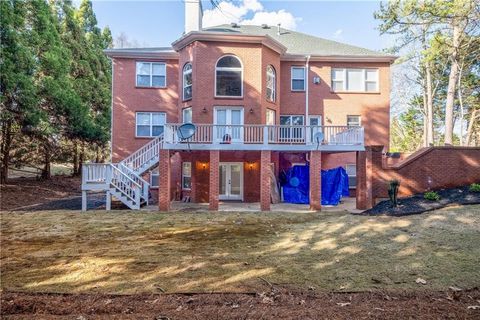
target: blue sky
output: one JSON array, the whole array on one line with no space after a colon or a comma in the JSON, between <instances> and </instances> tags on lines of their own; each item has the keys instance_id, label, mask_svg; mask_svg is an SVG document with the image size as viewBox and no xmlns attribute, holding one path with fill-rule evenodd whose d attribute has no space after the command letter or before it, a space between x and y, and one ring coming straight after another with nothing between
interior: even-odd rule
<instances>
[{"instance_id":1,"label":"blue sky","mask_svg":"<svg viewBox=\"0 0 480 320\"><path fill-rule=\"evenodd\" d=\"M380 35L377 29L379 23L373 18L373 14L379 7L379 1L277 1L255 0L232 0L227 3L222 4L222 11L209 11L211 8L210 1L202 1L204 10L208 12L207 23L213 23L236 20L236 22L253 24L263 23L276 24L279 20L285 28L289 26L297 31L306 33L375 50L379 50L388 47L392 44L392 37ZM93 0L93 6L100 27L109 26L114 36L124 32L130 41L134 41L141 46L168 46L184 32L184 0L160 1L119 1Z\"/></svg>"}]
</instances>

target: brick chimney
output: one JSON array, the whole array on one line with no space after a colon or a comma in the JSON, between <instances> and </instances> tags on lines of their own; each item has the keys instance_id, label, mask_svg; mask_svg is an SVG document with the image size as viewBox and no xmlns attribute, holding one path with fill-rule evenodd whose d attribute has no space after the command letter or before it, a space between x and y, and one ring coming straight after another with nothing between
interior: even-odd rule
<instances>
[{"instance_id":1,"label":"brick chimney","mask_svg":"<svg viewBox=\"0 0 480 320\"><path fill-rule=\"evenodd\" d=\"M185 4L185 33L188 33L192 31L198 31L202 30L202 23L203 11L202 7L201 0L184 0Z\"/></svg>"}]
</instances>

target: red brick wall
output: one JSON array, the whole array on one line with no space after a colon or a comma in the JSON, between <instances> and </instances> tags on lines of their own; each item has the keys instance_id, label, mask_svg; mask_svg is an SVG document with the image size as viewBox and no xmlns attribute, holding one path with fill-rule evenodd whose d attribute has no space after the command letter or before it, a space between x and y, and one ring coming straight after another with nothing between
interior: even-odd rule
<instances>
[{"instance_id":1,"label":"red brick wall","mask_svg":"<svg viewBox=\"0 0 480 320\"><path fill-rule=\"evenodd\" d=\"M356 188L365 194L359 196L366 201L359 206L367 208L374 204L376 198L383 198L388 197L388 184L390 180L395 179L400 180L399 196L406 196L431 190L468 185L475 182L480 183L480 147L436 147L424 148L418 151L405 160L393 166L386 166L382 154L382 146L376 147L367 147L365 152L361 152L357 166L357 178L360 184Z\"/></svg>"},{"instance_id":2,"label":"red brick wall","mask_svg":"<svg viewBox=\"0 0 480 320\"><path fill-rule=\"evenodd\" d=\"M113 61L114 68L113 99L113 117L112 140L112 162L118 162L148 142L150 138L135 138L135 113L140 111L155 112L166 112L167 122L178 122L178 116L177 106L178 102L178 60L172 60L132 59L116 58ZM136 61L164 61L167 65L167 88L136 88Z\"/></svg>"},{"instance_id":3,"label":"red brick wall","mask_svg":"<svg viewBox=\"0 0 480 320\"><path fill-rule=\"evenodd\" d=\"M362 124L365 128L365 145L383 145L388 147L389 143L390 86L390 63L342 63L310 62L309 83L309 115L323 115L324 125L346 125L347 115L361 115ZM331 68L341 68L345 67L360 68L379 68L379 93L337 93L331 91ZM305 92L299 92L291 91L291 66L304 66L306 62L299 62L283 61L281 66L282 70L281 79L281 114L305 114ZM320 84L313 84L313 76L321 77Z\"/></svg>"}]
</instances>

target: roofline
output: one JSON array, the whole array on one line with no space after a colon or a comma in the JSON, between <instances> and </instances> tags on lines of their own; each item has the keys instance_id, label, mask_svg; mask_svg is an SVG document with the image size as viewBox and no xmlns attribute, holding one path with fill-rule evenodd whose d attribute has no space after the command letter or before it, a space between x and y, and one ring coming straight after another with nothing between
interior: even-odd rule
<instances>
[{"instance_id":1,"label":"roofline","mask_svg":"<svg viewBox=\"0 0 480 320\"><path fill-rule=\"evenodd\" d=\"M287 51L287 47L268 35L258 35L236 34L231 34L220 32L212 32L192 31L185 35L171 44L175 51L179 51L186 46L195 41L214 41L221 42L244 43L260 43L281 54L285 53Z\"/></svg>"},{"instance_id":2,"label":"roofline","mask_svg":"<svg viewBox=\"0 0 480 320\"><path fill-rule=\"evenodd\" d=\"M310 55L310 61L317 62L384 62L393 63L399 56L385 55ZM307 54L302 55L298 54L285 54L281 56L281 61L305 61Z\"/></svg>"},{"instance_id":3,"label":"roofline","mask_svg":"<svg viewBox=\"0 0 480 320\"><path fill-rule=\"evenodd\" d=\"M161 59L173 59L178 60L179 56L178 52L172 51L165 51L163 52L155 49L149 50L139 50L135 51L135 49L106 49L102 51L109 57L112 58L138 58Z\"/></svg>"}]
</instances>

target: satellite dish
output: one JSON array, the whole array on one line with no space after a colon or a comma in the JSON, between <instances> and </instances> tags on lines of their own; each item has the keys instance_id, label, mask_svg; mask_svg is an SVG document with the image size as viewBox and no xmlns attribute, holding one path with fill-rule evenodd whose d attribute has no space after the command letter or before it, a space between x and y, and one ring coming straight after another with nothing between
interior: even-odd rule
<instances>
[{"instance_id":1,"label":"satellite dish","mask_svg":"<svg viewBox=\"0 0 480 320\"><path fill-rule=\"evenodd\" d=\"M317 132L316 134L315 132L314 138L317 143L317 151L318 149L320 144L323 143L324 139L324 133L322 132Z\"/></svg>"},{"instance_id":2,"label":"satellite dish","mask_svg":"<svg viewBox=\"0 0 480 320\"><path fill-rule=\"evenodd\" d=\"M180 125L177 130L177 135L181 141L184 141L189 139L194 135L196 131L196 127L194 124L190 123L187 123ZM190 150L190 146L187 140L188 149Z\"/></svg>"}]
</instances>

